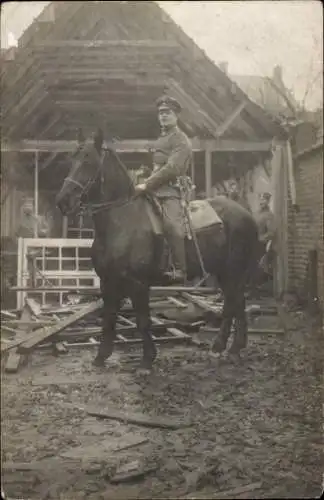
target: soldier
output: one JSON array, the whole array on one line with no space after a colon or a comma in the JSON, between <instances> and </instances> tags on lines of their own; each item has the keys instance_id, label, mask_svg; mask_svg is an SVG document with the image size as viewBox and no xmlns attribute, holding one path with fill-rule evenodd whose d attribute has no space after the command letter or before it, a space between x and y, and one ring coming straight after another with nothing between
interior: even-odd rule
<instances>
[{"instance_id":1,"label":"soldier","mask_svg":"<svg viewBox=\"0 0 324 500\"><path fill-rule=\"evenodd\" d=\"M228 187L228 197L234 201L238 203L244 208L250 212L250 208L248 204L244 198L241 194L239 184L233 179L232 178L229 182Z\"/></svg>"},{"instance_id":2,"label":"soldier","mask_svg":"<svg viewBox=\"0 0 324 500\"><path fill-rule=\"evenodd\" d=\"M270 207L271 194L267 192L260 194L260 207L257 213L255 218L257 222L260 246L260 255L261 259L260 264L264 269L267 272L271 271L271 263L273 256L274 246L275 228L275 224L274 215L271 210Z\"/></svg>"},{"instance_id":3,"label":"soldier","mask_svg":"<svg viewBox=\"0 0 324 500\"><path fill-rule=\"evenodd\" d=\"M161 128L161 134L156 143L153 151L153 172L145 182L136 186L137 191L151 191L159 200L162 207L165 232L172 253L175 270L172 274L174 280L183 282L186 278L185 239L185 229L183 209L181 202L181 195L178 182L186 176L192 161L192 147L189 139L178 127L178 116L181 111L181 106L176 100L168 96L162 96L157 102L159 120Z\"/></svg>"}]
</instances>

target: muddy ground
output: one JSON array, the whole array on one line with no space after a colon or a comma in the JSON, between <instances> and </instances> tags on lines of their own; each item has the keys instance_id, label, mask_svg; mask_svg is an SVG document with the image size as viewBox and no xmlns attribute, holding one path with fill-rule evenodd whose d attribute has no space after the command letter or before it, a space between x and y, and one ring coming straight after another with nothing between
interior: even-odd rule
<instances>
[{"instance_id":1,"label":"muddy ground","mask_svg":"<svg viewBox=\"0 0 324 500\"><path fill-rule=\"evenodd\" d=\"M66 355L56 358L48 351L33 353L28 365L14 375L2 374L2 446L3 486L8 498L72 500L86 499L95 500L145 498L222 498L221 492L238 488L234 493L223 494L223 498L308 498L320 495L323 471L322 434L322 385L323 331L301 312L289 315L289 330L285 337L251 338L241 365L235 366L226 361L210 359L206 351L187 346L161 347L154 371L149 377L138 376L135 371L139 360L126 353L116 353L104 371L91 367L95 349L71 349ZM154 416L163 416L165 421L191 422L191 426L173 430L152 428L89 416L81 407L112 408ZM110 482L119 466L138 460L137 466L157 468L136 480L115 485ZM134 440L141 438L148 441L135 445ZM252 485L243 494L240 486ZM132 446L127 449L116 452L116 447Z\"/></svg>"}]
</instances>

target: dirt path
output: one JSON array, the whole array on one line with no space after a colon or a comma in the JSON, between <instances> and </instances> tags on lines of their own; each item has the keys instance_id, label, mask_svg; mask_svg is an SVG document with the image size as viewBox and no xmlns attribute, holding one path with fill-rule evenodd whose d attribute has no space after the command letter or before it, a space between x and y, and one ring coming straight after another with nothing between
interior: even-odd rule
<instances>
[{"instance_id":1,"label":"dirt path","mask_svg":"<svg viewBox=\"0 0 324 500\"><path fill-rule=\"evenodd\" d=\"M199 495L203 498L221 491L261 482L260 489L236 494L236 498L295 498L312 497L320 494L323 468L321 445L322 397L321 393L323 348L323 334L310 326L309 321L300 314L291 317L291 330L285 339L251 340L241 366L234 366L225 361L218 362L209 358L205 352L186 347L162 348L153 374L147 378L137 376L135 370L137 363L125 354L116 354L104 371L95 371L91 365L94 351L72 349L67 355L57 358L44 353L33 354L32 362L17 375L2 375L2 457L4 490L9 497L35 499L47 498L71 500L85 499L96 500L144 498L172 498ZM111 420L99 420L74 407L71 403L163 416L181 420L190 419L194 425L178 430L153 429ZM152 465L158 468L137 481L112 486L110 480L118 466L136 460L148 467ZM140 438L149 440L125 450L115 452L116 443L123 447Z\"/></svg>"}]
</instances>

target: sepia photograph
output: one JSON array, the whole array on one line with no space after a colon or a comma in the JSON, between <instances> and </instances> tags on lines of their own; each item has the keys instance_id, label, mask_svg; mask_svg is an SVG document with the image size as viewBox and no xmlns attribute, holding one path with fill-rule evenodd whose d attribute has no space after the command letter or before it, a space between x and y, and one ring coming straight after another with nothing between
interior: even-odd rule
<instances>
[{"instance_id":1,"label":"sepia photograph","mask_svg":"<svg viewBox=\"0 0 324 500\"><path fill-rule=\"evenodd\" d=\"M323 6L319 0L138 1L3 1L1 5L1 437L1 498L5 500L172 500L320 498L324 491L324 396L323 81Z\"/></svg>"}]
</instances>

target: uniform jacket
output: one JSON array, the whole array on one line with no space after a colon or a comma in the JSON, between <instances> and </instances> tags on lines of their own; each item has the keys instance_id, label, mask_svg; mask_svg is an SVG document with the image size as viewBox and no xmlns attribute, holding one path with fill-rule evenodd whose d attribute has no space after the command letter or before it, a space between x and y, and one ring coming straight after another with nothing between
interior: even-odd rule
<instances>
[{"instance_id":1,"label":"uniform jacket","mask_svg":"<svg viewBox=\"0 0 324 500\"><path fill-rule=\"evenodd\" d=\"M186 175L192 161L192 147L189 139L177 126L169 132L162 133L155 143L153 151L153 162L154 166L152 174L146 181L147 189L154 192L157 197L180 197L179 191L176 186L177 178Z\"/></svg>"},{"instance_id":2,"label":"uniform jacket","mask_svg":"<svg viewBox=\"0 0 324 500\"><path fill-rule=\"evenodd\" d=\"M255 218L257 223L259 236L259 240L264 243L274 239L275 233L275 223L274 214L268 209L266 210L260 210L257 214Z\"/></svg>"}]
</instances>

